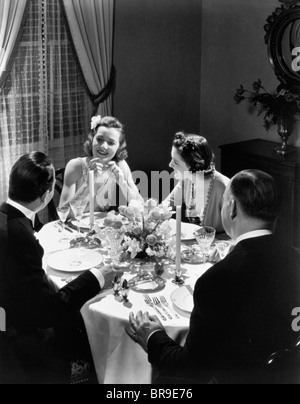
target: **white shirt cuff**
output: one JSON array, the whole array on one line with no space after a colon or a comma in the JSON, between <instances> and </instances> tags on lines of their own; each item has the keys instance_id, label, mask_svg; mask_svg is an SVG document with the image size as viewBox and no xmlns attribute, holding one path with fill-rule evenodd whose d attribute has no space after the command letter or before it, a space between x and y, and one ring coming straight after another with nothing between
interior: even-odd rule
<instances>
[{"instance_id":1,"label":"white shirt cuff","mask_svg":"<svg viewBox=\"0 0 300 404\"><path fill-rule=\"evenodd\" d=\"M101 290L104 288L105 284L105 279L103 275L100 270L96 268L92 268L90 271L97 279L99 282L99 283Z\"/></svg>"}]
</instances>

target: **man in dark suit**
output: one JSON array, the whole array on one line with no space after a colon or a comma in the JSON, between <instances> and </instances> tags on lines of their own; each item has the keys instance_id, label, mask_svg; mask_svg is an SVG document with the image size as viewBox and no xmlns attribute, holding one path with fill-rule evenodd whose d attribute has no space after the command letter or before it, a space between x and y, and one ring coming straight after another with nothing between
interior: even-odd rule
<instances>
[{"instance_id":1,"label":"man in dark suit","mask_svg":"<svg viewBox=\"0 0 300 404\"><path fill-rule=\"evenodd\" d=\"M4 380L14 383L71 383L71 367L73 362L73 375L76 380L76 365L78 370L81 365L92 362L83 322L79 312L84 303L96 295L106 286L111 286L115 273L109 268L93 269L86 272L57 292L43 270L42 261L44 252L33 232L41 228L36 214L44 208L53 197L55 181L55 173L52 163L43 153L33 152L20 158L11 170L9 188L9 200L0 206L0 305L6 312L6 333L0 333L0 358L7 358L7 363L1 361L0 376L0 384ZM81 364L76 363L77 358L81 360Z\"/></svg>"},{"instance_id":2,"label":"man in dark suit","mask_svg":"<svg viewBox=\"0 0 300 404\"><path fill-rule=\"evenodd\" d=\"M145 313L139 312L136 317L130 314L130 326L127 330L128 334L148 352L149 360L160 373L160 381L169 382L177 382L208 383L215 380L219 383L268 383L268 373L264 371L263 364L272 353L290 346L294 336L291 326L292 322L291 312L295 305L292 297L293 275L287 266L285 256L272 234L279 212L278 196L274 179L267 174L259 171L251 170L239 173L232 179L225 192L222 213L223 224L227 233L236 243L234 250L223 260L206 272L196 283L194 294L194 308L191 316L189 333L185 345L182 347L169 338L158 318Z\"/></svg>"}]
</instances>

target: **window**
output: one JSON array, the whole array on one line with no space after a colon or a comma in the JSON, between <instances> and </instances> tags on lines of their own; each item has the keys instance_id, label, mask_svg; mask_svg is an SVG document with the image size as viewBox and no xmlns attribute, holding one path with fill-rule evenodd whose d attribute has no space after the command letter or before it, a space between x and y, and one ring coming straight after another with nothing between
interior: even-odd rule
<instances>
[{"instance_id":1,"label":"window","mask_svg":"<svg viewBox=\"0 0 300 404\"><path fill-rule=\"evenodd\" d=\"M30 0L30 5L27 17L23 28L10 73L5 84L0 93L0 158L1 162L0 183L0 200L5 200L7 195L7 184L10 169L14 162L23 154L33 150L39 150L48 154L52 158L56 168L63 167L70 159L83 153L83 144L89 128L93 107L85 88L84 80L68 33L68 27L60 0Z\"/></svg>"}]
</instances>

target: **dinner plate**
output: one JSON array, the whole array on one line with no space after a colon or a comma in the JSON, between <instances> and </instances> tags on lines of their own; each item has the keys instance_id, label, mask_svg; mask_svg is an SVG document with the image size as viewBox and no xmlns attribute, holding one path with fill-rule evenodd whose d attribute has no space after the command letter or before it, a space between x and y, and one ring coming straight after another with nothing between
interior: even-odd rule
<instances>
[{"instance_id":1,"label":"dinner plate","mask_svg":"<svg viewBox=\"0 0 300 404\"><path fill-rule=\"evenodd\" d=\"M87 231L90 227L90 215L91 214L87 213L85 215L84 213L82 220L81 218L80 225L81 229L86 229ZM101 223L101 221L105 222L104 221L107 216L107 212L95 212L94 215L94 220L100 223ZM77 229L78 222L76 219L72 219L71 221L72 225L76 227Z\"/></svg>"},{"instance_id":2,"label":"dinner plate","mask_svg":"<svg viewBox=\"0 0 300 404\"><path fill-rule=\"evenodd\" d=\"M193 310L194 306L193 295L193 291L191 287L192 286L187 285L177 289L173 292L171 296L171 300L175 307L176 307L180 310L186 313L191 313Z\"/></svg>"},{"instance_id":3,"label":"dinner plate","mask_svg":"<svg viewBox=\"0 0 300 404\"><path fill-rule=\"evenodd\" d=\"M199 228L199 226L189 223L182 223L181 226L181 240L184 241L188 241L195 240L195 238L194 234ZM170 223L170 225L172 229L171 235L175 235L176 233L176 220L172 220L171 218Z\"/></svg>"},{"instance_id":4,"label":"dinner plate","mask_svg":"<svg viewBox=\"0 0 300 404\"><path fill-rule=\"evenodd\" d=\"M49 267L53 268L53 269L65 272L81 272L92 268L97 266L101 264L103 260L102 256L98 252L88 249L81 248L77 249L73 249L61 251L52 254L49 258L47 263Z\"/></svg>"}]
</instances>

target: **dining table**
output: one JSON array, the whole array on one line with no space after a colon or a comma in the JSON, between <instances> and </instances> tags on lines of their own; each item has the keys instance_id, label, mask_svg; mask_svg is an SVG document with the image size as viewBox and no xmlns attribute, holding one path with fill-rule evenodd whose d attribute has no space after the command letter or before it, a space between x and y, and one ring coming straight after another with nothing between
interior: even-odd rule
<instances>
[{"instance_id":1,"label":"dining table","mask_svg":"<svg viewBox=\"0 0 300 404\"><path fill-rule=\"evenodd\" d=\"M193 305L193 290L197 281L213 264L209 262L205 263L193 264L187 261L182 263L182 276L184 280L184 285L178 285L173 282L175 275L175 266L171 264L165 266L164 272L161 276L163 283L158 290L141 291L129 289L128 299L124 300L120 295L115 294L111 285L81 307L81 313L84 321L90 345L99 384L152 384L153 370L145 351L126 334L125 327L129 327L129 316L132 311L135 315L138 311L148 312L152 315L157 315L165 327L167 334L179 344L184 345L188 332L191 312ZM80 267L74 269L65 267L63 257L75 256L80 253L90 254L85 247L72 247L69 241L78 236L76 228L69 227L64 232L58 222L50 222L44 226L36 236L44 249L44 259L43 266L50 280L58 290L74 279L82 272ZM89 250L94 254L90 265L96 264L100 267L111 263L108 246L98 245ZM126 279L129 283L141 270L141 266L135 265L127 264L122 265L122 281ZM182 241L182 250L189 248L197 242L193 239ZM145 300L145 294L149 296L152 304L157 297L160 304L159 306L149 306ZM69 240L61 241L63 232ZM151 274L152 268L148 268Z\"/></svg>"}]
</instances>

